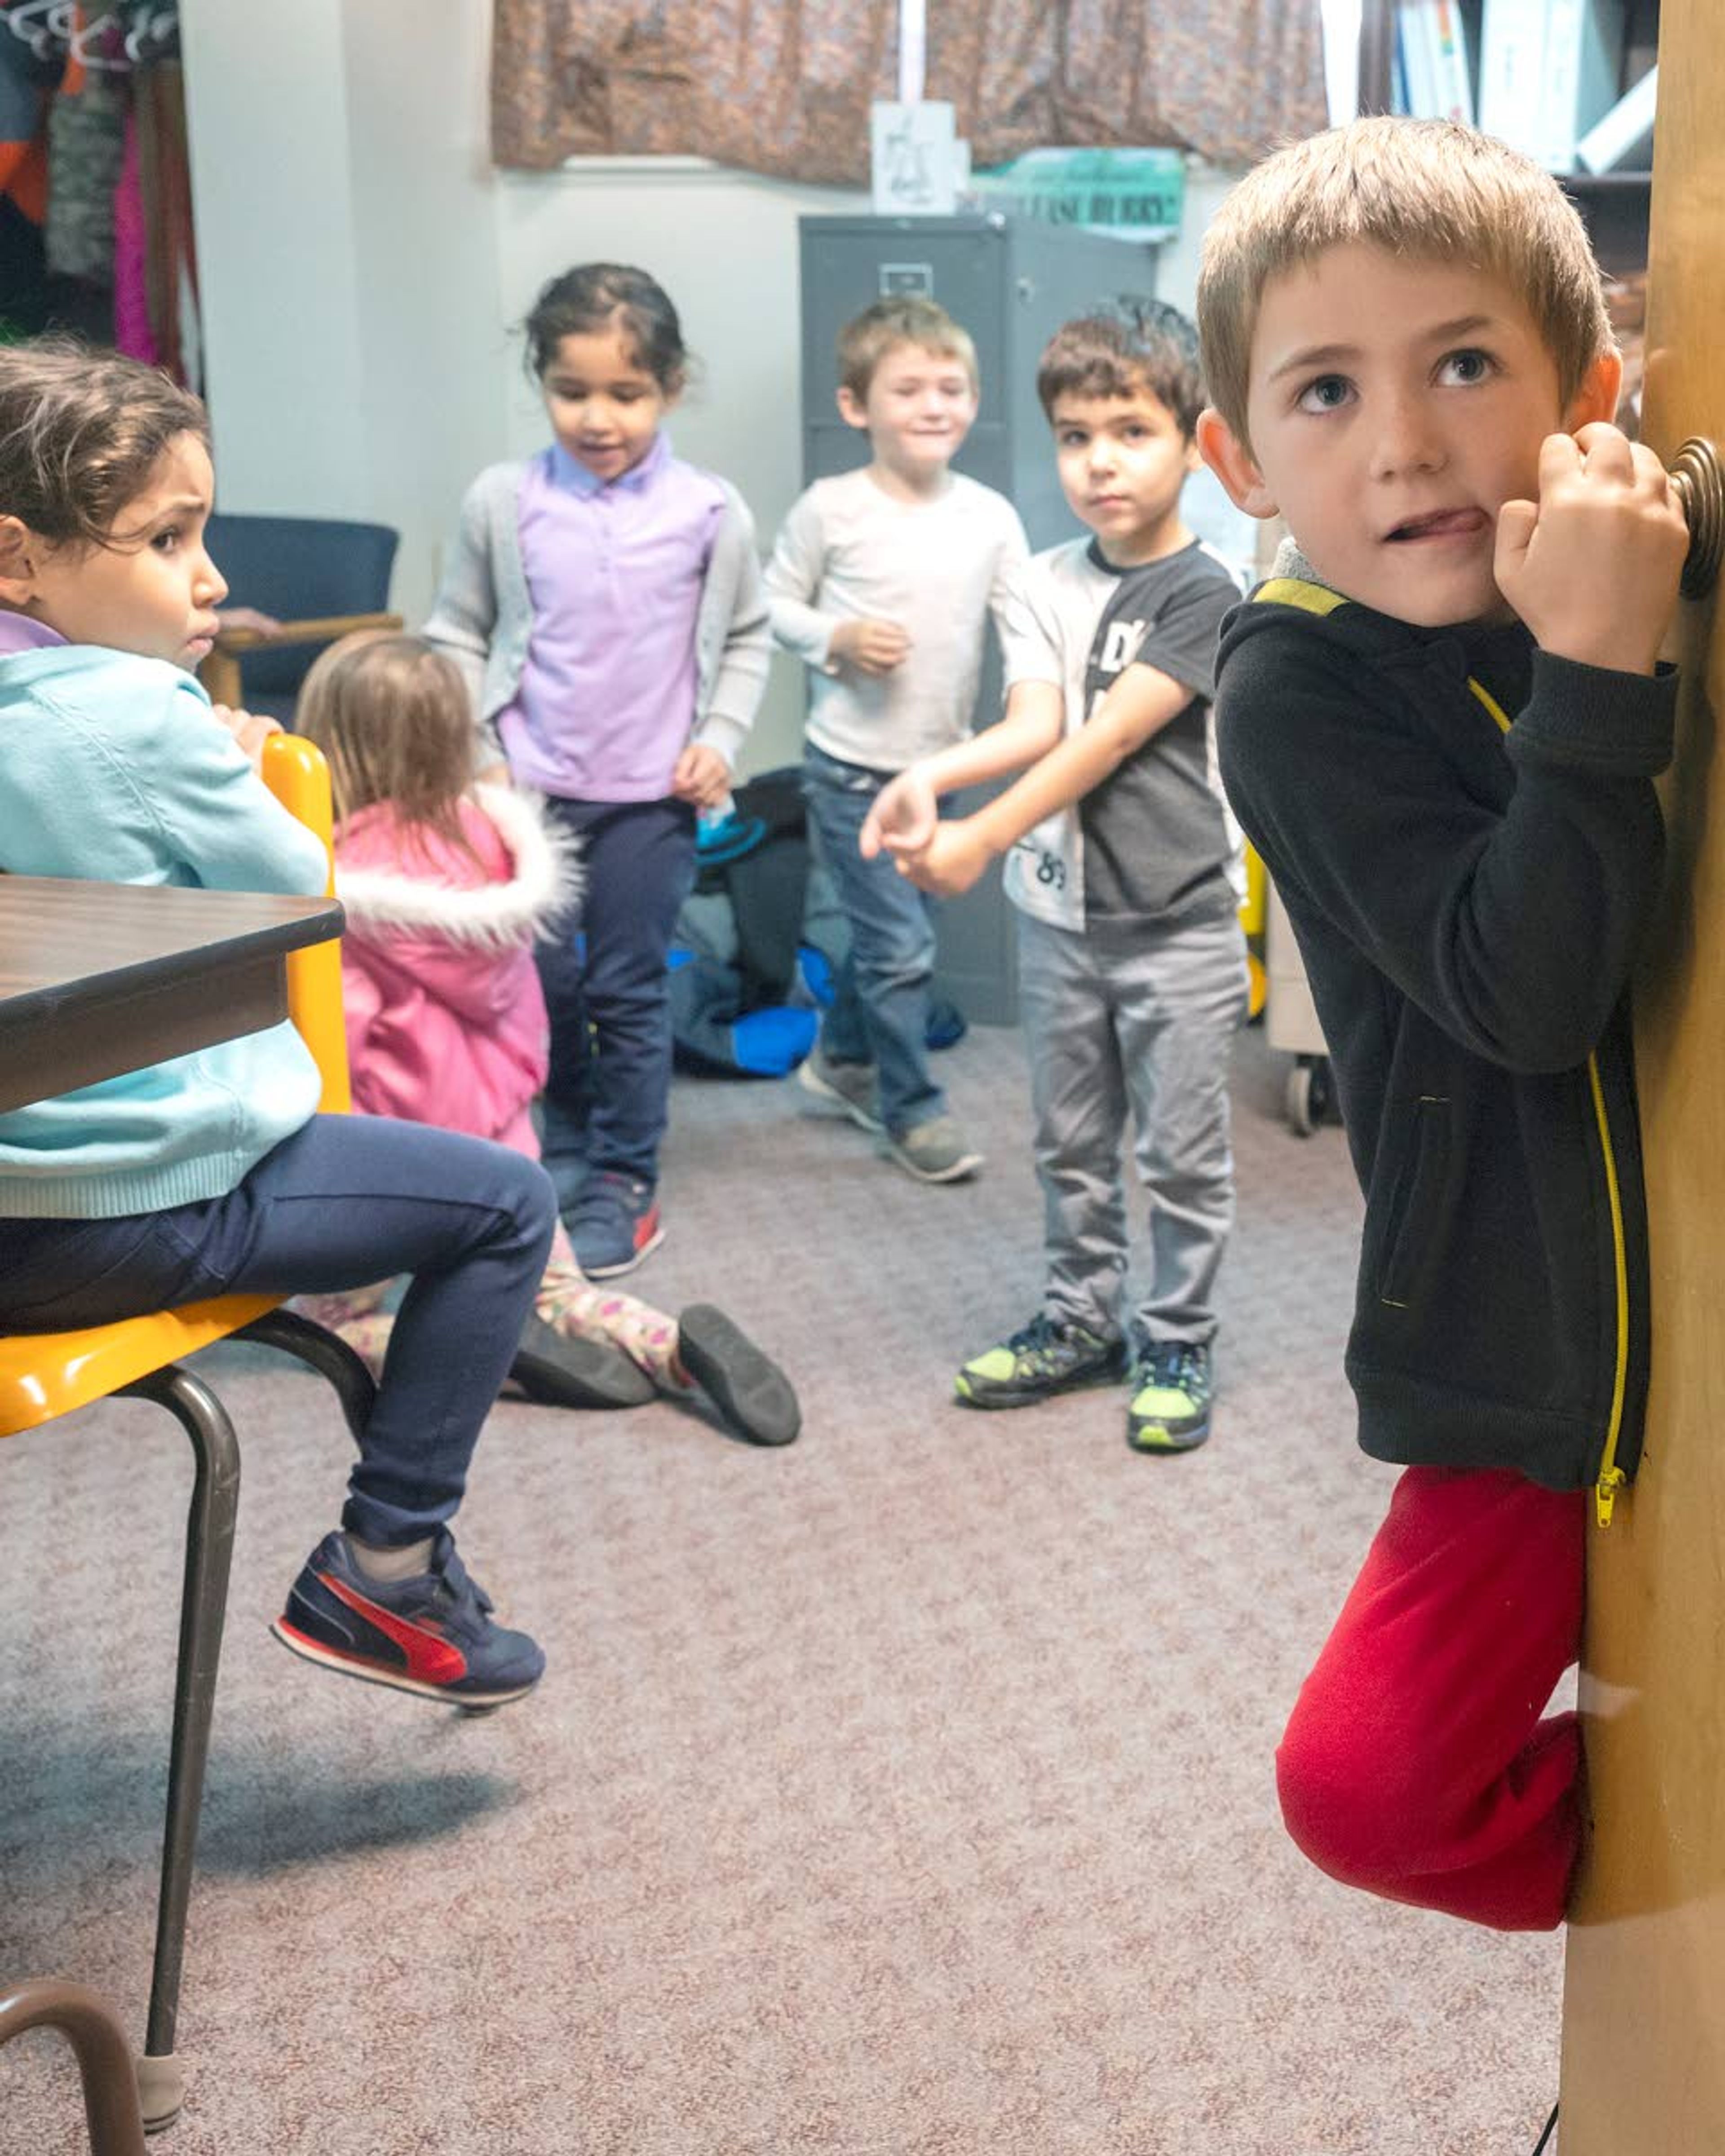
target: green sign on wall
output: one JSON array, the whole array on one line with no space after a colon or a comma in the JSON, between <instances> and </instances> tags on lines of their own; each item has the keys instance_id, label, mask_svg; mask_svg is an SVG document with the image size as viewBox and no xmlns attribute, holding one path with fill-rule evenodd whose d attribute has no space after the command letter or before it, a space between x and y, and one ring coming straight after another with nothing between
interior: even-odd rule
<instances>
[{"instance_id":1,"label":"green sign on wall","mask_svg":"<svg viewBox=\"0 0 1725 2156\"><path fill-rule=\"evenodd\" d=\"M973 173L970 189L985 208L1045 222L1127 234L1143 239L1167 239L1179 231L1185 187L1185 154L1173 148L1051 148L1029 151L1007 165Z\"/></svg>"}]
</instances>

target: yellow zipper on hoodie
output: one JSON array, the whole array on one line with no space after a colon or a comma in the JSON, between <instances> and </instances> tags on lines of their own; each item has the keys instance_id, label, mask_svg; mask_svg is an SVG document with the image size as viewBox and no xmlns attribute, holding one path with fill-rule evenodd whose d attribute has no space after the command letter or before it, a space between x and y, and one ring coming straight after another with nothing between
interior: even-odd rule
<instances>
[{"instance_id":1,"label":"yellow zipper on hoodie","mask_svg":"<svg viewBox=\"0 0 1725 2156\"><path fill-rule=\"evenodd\" d=\"M1586 1069L1602 1156L1612 1231L1615 1291L1616 1348L1612 1397L1598 1476L1594 1489L1596 1517L1601 1529L1611 1525L1616 1497L1628 1479L1616 1460L1626 1385L1629 1331L1629 1299L1627 1257L1620 1184L1606 1105L1596 1055L1590 1051L1586 1058ZM1506 737L1512 721L1480 682L1470 675L1468 686Z\"/></svg>"},{"instance_id":2,"label":"yellow zipper on hoodie","mask_svg":"<svg viewBox=\"0 0 1725 2156\"><path fill-rule=\"evenodd\" d=\"M1608 1114L1596 1055L1588 1053L1586 1069L1601 1152L1611 1222L1615 1291L1616 1345L1612 1397L1594 1492L1596 1517L1601 1529L1611 1525L1617 1496L1628 1480L1616 1460L1626 1386L1629 1342L1629 1294L1627 1255L1620 1183ZM1292 606L1325 617L1348 602L1340 594L1304 579L1280 577L1268 581L1255 595L1256 600ZM1469 687L1505 737L1512 721L1479 681L1470 675Z\"/></svg>"}]
</instances>

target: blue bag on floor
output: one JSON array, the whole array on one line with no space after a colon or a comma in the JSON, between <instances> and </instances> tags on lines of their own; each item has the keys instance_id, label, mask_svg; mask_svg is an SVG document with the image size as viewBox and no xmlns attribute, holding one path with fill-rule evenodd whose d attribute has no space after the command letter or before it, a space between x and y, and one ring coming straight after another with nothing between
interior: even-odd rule
<instances>
[{"instance_id":1,"label":"blue bag on floor","mask_svg":"<svg viewBox=\"0 0 1725 2156\"><path fill-rule=\"evenodd\" d=\"M696 888L681 911L670 957L670 1001L674 1056L679 1067L706 1074L783 1077L814 1047L821 1011L833 1001L834 973L848 948L848 927L825 873L811 858L798 770L793 767L769 772L737 788L729 816L703 824L698 836ZM931 1006L926 1038L931 1050L948 1046L963 1035L967 1021L950 1001Z\"/></svg>"}]
</instances>

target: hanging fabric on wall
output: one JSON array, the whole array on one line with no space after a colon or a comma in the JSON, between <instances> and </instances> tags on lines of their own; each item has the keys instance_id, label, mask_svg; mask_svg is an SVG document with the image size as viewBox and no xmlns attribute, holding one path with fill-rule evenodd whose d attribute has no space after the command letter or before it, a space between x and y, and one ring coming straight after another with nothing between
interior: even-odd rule
<instances>
[{"instance_id":1,"label":"hanging fabric on wall","mask_svg":"<svg viewBox=\"0 0 1725 2156\"><path fill-rule=\"evenodd\" d=\"M151 0L0 0L0 333L33 334L45 327L71 329L167 368L188 387L200 387L202 357L177 7Z\"/></svg>"},{"instance_id":2,"label":"hanging fabric on wall","mask_svg":"<svg viewBox=\"0 0 1725 2156\"><path fill-rule=\"evenodd\" d=\"M146 239L145 280L150 330L160 364L193 390L202 388L202 353L187 134L183 74L177 60L161 60L139 69L133 77L137 165Z\"/></svg>"},{"instance_id":3,"label":"hanging fabric on wall","mask_svg":"<svg viewBox=\"0 0 1725 2156\"><path fill-rule=\"evenodd\" d=\"M29 18L23 18L18 35L12 33L12 8L0 8L0 338L33 334L45 326L47 288L45 257L41 228L47 201L47 113L51 92L64 71L66 54L22 35Z\"/></svg>"},{"instance_id":4,"label":"hanging fabric on wall","mask_svg":"<svg viewBox=\"0 0 1725 2156\"><path fill-rule=\"evenodd\" d=\"M121 168L114 194L115 270L113 342L121 352L153 365L161 359L151 323L146 259L148 246L139 162L136 116L127 113Z\"/></svg>"},{"instance_id":5,"label":"hanging fabric on wall","mask_svg":"<svg viewBox=\"0 0 1725 2156\"><path fill-rule=\"evenodd\" d=\"M0 7L0 26L9 33L0 38L0 194L10 198L33 223L40 225L45 210L47 187L46 121L49 96L66 70L67 49L31 33L32 18L40 8Z\"/></svg>"},{"instance_id":6,"label":"hanging fabric on wall","mask_svg":"<svg viewBox=\"0 0 1725 2156\"><path fill-rule=\"evenodd\" d=\"M108 285L113 280L114 236L113 196L123 157L130 93L121 74L91 70L76 92L68 87L53 100L48 121L48 190L44 234L48 266L55 275Z\"/></svg>"},{"instance_id":7,"label":"hanging fabric on wall","mask_svg":"<svg viewBox=\"0 0 1725 2156\"><path fill-rule=\"evenodd\" d=\"M572 155L694 153L762 173L814 182L858 185L867 180L870 105L897 92L902 32L900 0L495 0L491 78L492 155L498 164L549 170ZM946 0L926 11L924 95L952 102L978 167L1003 164L1028 148L1056 145L1185 147L1219 162L1250 162L1277 141L1322 128L1326 114L1320 0Z\"/></svg>"}]
</instances>

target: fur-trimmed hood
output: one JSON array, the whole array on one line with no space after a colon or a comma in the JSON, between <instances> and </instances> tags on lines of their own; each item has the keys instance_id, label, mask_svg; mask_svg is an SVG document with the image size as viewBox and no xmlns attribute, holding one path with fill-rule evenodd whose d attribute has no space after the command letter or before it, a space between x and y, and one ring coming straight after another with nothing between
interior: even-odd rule
<instances>
[{"instance_id":1,"label":"fur-trimmed hood","mask_svg":"<svg viewBox=\"0 0 1725 2156\"><path fill-rule=\"evenodd\" d=\"M377 803L344 820L336 837L336 889L354 932L441 937L454 943L501 949L531 939L578 903L583 883L578 840L547 819L538 794L481 783L463 807L463 821L481 858L478 863L440 838L406 844L402 826L389 803ZM511 872L498 880L474 880L485 855L497 851L485 842L493 834L510 858Z\"/></svg>"}]
</instances>

